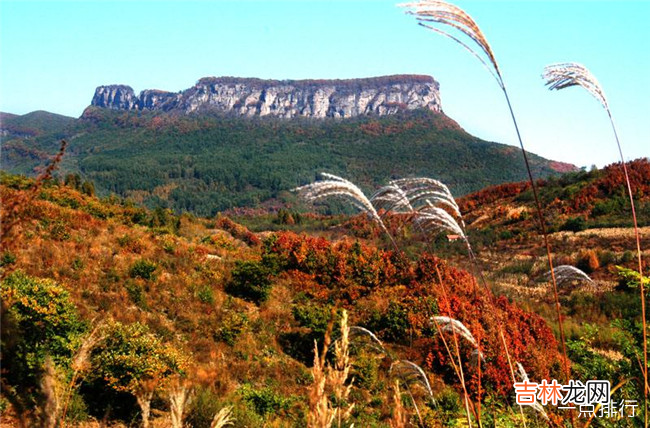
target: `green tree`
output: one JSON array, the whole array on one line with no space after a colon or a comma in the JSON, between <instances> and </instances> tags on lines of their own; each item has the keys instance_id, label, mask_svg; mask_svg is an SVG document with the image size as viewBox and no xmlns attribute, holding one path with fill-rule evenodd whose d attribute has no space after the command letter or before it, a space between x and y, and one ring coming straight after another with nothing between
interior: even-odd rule
<instances>
[{"instance_id":1,"label":"green tree","mask_svg":"<svg viewBox=\"0 0 650 428\"><path fill-rule=\"evenodd\" d=\"M73 356L79 347L88 327L78 315L77 309L70 300L68 292L59 284L51 280L31 277L17 270L6 278L0 284L0 295L2 299L2 353L3 383L11 386L23 400L15 403L19 411L35 407L39 400L39 383L44 370L45 360L49 357L58 368L69 374Z\"/></svg>"},{"instance_id":2,"label":"green tree","mask_svg":"<svg viewBox=\"0 0 650 428\"><path fill-rule=\"evenodd\" d=\"M189 359L170 344L163 343L159 337L149 331L148 327L137 322L132 324L124 324L117 322L107 324L104 341L94 349L92 361L95 374L101 378L112 388L117 391L130 393L135 396L140 407L145 428L149 426L150 405L156 387L164 382L174 374L184 374Z\"/></svg>"},{"instance_id":3,"label":"green tree","mask_svg":"<svg viewBox=\"0 0 650 428\"><path fill-rule=\"evenodd\" d=\"M95 188L93 183L89 181L84 181L80 189L83 194L90 196L94 196L95 194Z\"/></svg>"}]
</instances>

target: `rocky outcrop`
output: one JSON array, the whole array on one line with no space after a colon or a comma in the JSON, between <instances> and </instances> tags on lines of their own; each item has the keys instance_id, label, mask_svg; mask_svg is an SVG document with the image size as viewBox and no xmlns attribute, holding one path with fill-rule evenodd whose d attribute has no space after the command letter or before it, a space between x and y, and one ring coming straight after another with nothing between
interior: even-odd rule
<instances>
[{"instance_id":1,"label":"rocky outcrop","mask_svg":"<svg viewBox=\"0 0 650 428\"><path fill-rule=\"evenodd\" d=\"M108 85L106 86L99 86L96 90L92 101L92 105L102 107L119 110L130 110L136 108L139 99L135 96L134 90L130 86L124 85Z\"/></svg>"},{"instance_id":2,"label":"rocky outcrop","mask_svg":"<svg viewBox=\"0 0 650 428\"><path fill-rule=\"evenodd\" d=\"M372 78L343 80L287 80L283 81L228 77L212 77L200 79L193 87L178 93L155 90L143 90L137 98L132 88L123 84L97 87L91 105L118 110L142 110L172 112L187 114L198 112L217 112L242 116L311 117L317 118L334 117L346 118L362 115L373 115L382 116L396 113L401 110L425 109L440 112L441 106L438 83L431 76L413 75L397 75Z\"/></svg>"}]
</instances>

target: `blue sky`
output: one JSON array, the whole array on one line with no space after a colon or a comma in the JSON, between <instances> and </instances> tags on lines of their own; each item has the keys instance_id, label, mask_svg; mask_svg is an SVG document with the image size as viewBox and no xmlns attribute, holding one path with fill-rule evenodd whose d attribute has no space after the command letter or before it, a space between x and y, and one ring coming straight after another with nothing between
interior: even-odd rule
<instances>
[{"instance_id":1,"label":"blue sky","mask_svg":"<svg viewBox=\"0 0 650 428\"><path fill-rule=\"evenodd\" d=\"M468 53L449 40L421 28L392 1L135 1L22 1L0 0L0 111L23 114L37 109L78 117L89 103L97 85L123 82L138 91L150 88L178 91L190 87L201 77L224 75L281 79L320 78L347 78L406 73L430 74L440 82L443 110L474 136L515 145L515 134L501 93L489 74ZM627 159L650 155L650 5L650 1L460 1L455 2L474 17L491 43L504 75L528 150L553 159L571 162L579 166L604 165L618 159L605 113L596 101L578 87L556 92L546 90L540 77L543 67L552 62L575 61L583 63L598 77L608 96L618 126Z\"/></svg>"}]
</instances>

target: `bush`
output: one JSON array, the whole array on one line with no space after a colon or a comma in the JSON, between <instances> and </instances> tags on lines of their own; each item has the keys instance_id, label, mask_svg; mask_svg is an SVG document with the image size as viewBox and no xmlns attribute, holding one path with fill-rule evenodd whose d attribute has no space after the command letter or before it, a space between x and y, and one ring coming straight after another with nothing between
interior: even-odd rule
<instances>
[{"instance_id":1,"label":"bush","mask_svg":"<svg viewBox=\"0 0 650 428\"><path fill-rule=\"evenodd\" d=\"M222 341L231 346L233 346L238 335L245 329L248 324L248 318L245 313L233 312L229 312L222 321L221 327L215 332L214 336L215 340Z\"/></svg>"},{"instance_id":2,"label":"bush","mask_svg":"<svg viewBox=\"0 0 650 428\"><path fill-rule=\"evenodd\" d=\"M368 328L372 331L379 333L383 339L394 342L403 342L408 338L409 324L407 310L399 304L395 302L391 302L385 313L375 312L369 321Z\"/></svg>"},{"instance_id":3,"label":"bush","mask_svg":"<svg viewBox=\"0 0 650 428\"><path fill-rule=\"evenodd\" d=\"M584 250L579 253L578 258L576 263L576 267L588 274L592 273L600 267L599 260L596 253L592 248L588 250Z\"/></svg>"},{"instance_id":4,"label":"bush","mask_svg":"<svg viewBox=\"0 0 650 428\"><path fill-rule=\"evenodd\" d=\"M141 278L147 280L153 279L155 275L153 275L157 268L157 265L153 262L148 261L143 259L140 259L133 264L130 269L129 273L131 278Z\"/></svg>"},{"instance_id":5,"label":"bush","mask_svg":"<svg viewBox=\"0 0 650 428\"><path fill-rule=\"evenodd\" d=\"M586 229L587 225L585 219L582 217L575 217L567 219L560 228L560 230L565 231L578 232Z\"/></svg>"},{"instance_id":6,"label":"bush","mask_svg":"<svg viewBox=\"0 0 650 428\"><path fill-rule=\"evenodd\" d=\"M267 268L259 262L249 261L237 261L232 273L232 279L226 286L226 292L234 296L239 297L260 304L268 299L271 289L271 285L270 274Z\"/></svg>"},{"instance_id":7,"label":"bush","mask_svg":"<svg viewBox=\"0 0 650 428\"><path fill-rule=\"evenodd\" d=\"M288 410L291 404L291 400L276 393L271 388L255 389L246 383L240 388L240 392L243 398L253 407L257 414L263 417L271 413L276 413Z\"/></svg>"},{"instance_id":8,"label":"bush","mask_svg":"<svg viewBox=\"0 0 650 428\"><path fill-rule=\"evenodd\" d=\"M132 303L142 309L149 309L145 299L144 290L142 286L136 282L132 280L128 280L123 284L126 290Z\"/></svg>"},{"instance_id":9,"label":"bush","mask_svg":"<svg viewBox=\"0 0 650 428\"><path fill-rule=\"evenodd\" d=\"M15 263L16 261L16 256L12 253L8 251L5 251L0 258L0 267L4 267Z\"/></svg>"},{"instance_id":10,"label":"bush","mask_svg":"<svg viewBox=\"0 0 650 428\"><path fill-rule=\"evenodd\" d=\"M3 373L9 384L14 386L20 391L31 391L37 389L40 375L46 356L50 356L58 367L65 369L69 368L72 356L79 345L83 334L88 328L80 318L76 308L69 298L68 292L61 286L52 280L35 278L26 275L21 272L15 272L7 277L0 285L0 295L7 309L3 311L2 330L2 363ZM29 392L26 396L32 397Z\"/></svg>"},{"instance_id":11,"label":"bush","mask_svg":"<svg viewBox=\"0 0 650 428\"><path fill-rule=\"evenodd\" d=\"M214 292L210 286L205 285L199 289L196 294L198 299L203 303L210 304L210 305L214 304L215 301Z\"/></svg>"},{"instance_id":12,"label":"bush","mask_svg":"<svg viewBox=\"0 0 650 428\"><path fill-rule=\"evenodd\" d=\"M200 388L190 403L185 419L185 423L195 428L210 428L215 414L224 406L220 401L220 397L210 388Z\"/></svg>"}]
</instances>

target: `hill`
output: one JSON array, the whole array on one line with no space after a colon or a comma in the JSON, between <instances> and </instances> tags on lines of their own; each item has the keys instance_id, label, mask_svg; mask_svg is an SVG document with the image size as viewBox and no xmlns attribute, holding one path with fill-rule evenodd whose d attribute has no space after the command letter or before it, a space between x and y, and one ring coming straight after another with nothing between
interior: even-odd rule
<instances>
[{"instance_id":1,"label":"hill","mask_svg":"<svg viewBox=\"0 0 650 428\"><path fill-rule=\"evenodd\" d=\"M174 374L183 373L187 385L198 392L186 412L189 424L207 427L216 410L227 405L235 406L236 426L289 425L304 426L309 407L314 339L322 346L332 316L346 309L351 324L368 328L383 342L384 352L355 348L351 370L354 385L349 400L356 404L350 419L359 426L387 426L393 415L390 409L393 364L406 359L423 367L435 399L448 402L443 408L433 407L423 387L406 380L427 423L459 420L461 405L450 358L428 319L434 315L448 315L463 321L483 343L483 395L498 398L510 388L507 362L499 347L496 319L501 317L511 326L506 337L515 358L527 367L532 377L549 377L559 368L556 343L547 324L538 315L522 310L503 299L494 301L478 293L472 275L425 251L410 261L395 253L338 233L330 239L316 236L325 231L317 217L304 217L312 232L299 234L289 231L255 234L226 218L202 219L186 215L178 217L165 210L148 211L118 200L101 200L78 193L70 187L46 183L30 202L27 197L32 181L4 174L0 191L4 201L29 201L18 214L21 222L12 230L2 255L3 338L3 383L14 389L8 397L15 412L40 403L38 381L46 355L53 356L61 373L71 373L76 348L100 318L105 320L102 341L89 357L89 366L78 374L81 382L69 414L74 421L91 417L113 421L132 421L139 409L134 397L139 395L138 382L148 380L155 397L151 403L161 421L168 410L167 395ZM479 379L471 358L472 348L461 346L468 384L474 392ZM484 416L511 418L497 406L484 406ZM410 404L405 412L413 424L418 417ZM364 337L351 339L360 347ZM163 360L150 360L159 354Z\"/></svg>"},{"instance_id":2,"label":"hill","mask_svg":"<svg viewBox=\"0 0 650 428\"><path fill-rule=\"evenodd\" d=\"M152 404L154 423L168 423L169 398L183 389L196 391L194 400L185 408L186 423L196 427L208 426L217 410L232 405L237 426L304 426L314 403L309 402L316 384L313 345L335 340L345 310L352 329L348 380L352 386L339 408L354 404L348 420L358 426L390 426L397 416L394 381L406 392L402 410L411 424L432 427L463 424L463 391L456 369L461 361L473 414L480 412L485 425L516 426L521 415L510 410L512 382L499 331L500 322L507 327L503 334L512 359L521 363L532 380L561 378L562 359L558 351L556 322L544 253L528 212L530 205L526 184L514 183L474 193L458 201L469 225L468 233L479 262L471 265L461 242L449 240L445 234L425 236L397 214L383 217L401 252L386 249L389 242L366 217L326 216L282 210L276 214L239 216L252 230L226 217L201 218L160 208L150 211L114 197L99 199L50 180L34 191L34 180L4 174L0 182L0 195L18 221L4 238L1 265L3 308L3 385L12 415L41 405L40 378L48 379L46 354L54 358L63 380L76 375L79 385L71 389L69 422L96 418L113 423L133 421L143 409L135 399ZM565 282L559 293L574 379L604 379L624 385L616 393L616 400L642 401L638 367L640 327L638 290L628 268L634 266L633 243L630 228L602 229L601 206L615 205L620 193L619 164L601 170L571 174L539 183L543 200L555 201L548 214L555 263L581 267L593 277L594 283ZM642 159L629 164L641 216L647 216L649 162ZM473 339L457 337L431 323L430 316L450 316L466 325ZM99 318L104 320L85 364L76 369L77 354L90 339ZM567 220L580 214L591 228L583 231L559 231ZM569 421L565 411L547 406L548 417L558 426ZM546 426L542 415L526 411L527 426ZM624 224L625 208L608 212L608 222ZM482 288L471 272L483 271L490 291ZM650 246L650 227L642 228L642 248ZM448 350L453 340L459 340L459 356ZM480 342L479 360L472 339Z\"/></svg>"},{"instance_id":3,"label":"hill","mask_svg":"<svg viewBox=\"0 0 650 428\"><path fill-rule=\"evenodd\" d=\"M33 174L36 167L44 162L45 155L58 149L58 139L69 138L69 147L62 166L62 173L80 173L83 179L92 181L100 195L115 194L152 207L161 206L208 216L235 207L256 206L263 202L276 207L292 199L287 190L312 181L318 172L324 171L347 177L367 189L374 188L391 178L418 175L435 176L447 182L455 194L465 194L490 185L524 179L525 172L519 151L513 147L484 141L470 135L445 115L424 110L415 110L382 117L360 117L342 120L243 118L213 115L181 116L147 112L124 112L89 106L80 119L57 120L47 126L29 115L7 119L8 133L3 139L2 166L8 172ZM567 166L531 154L533 171L537 177L543 177L565 170Z\"/></svg>"}]
</instances>

